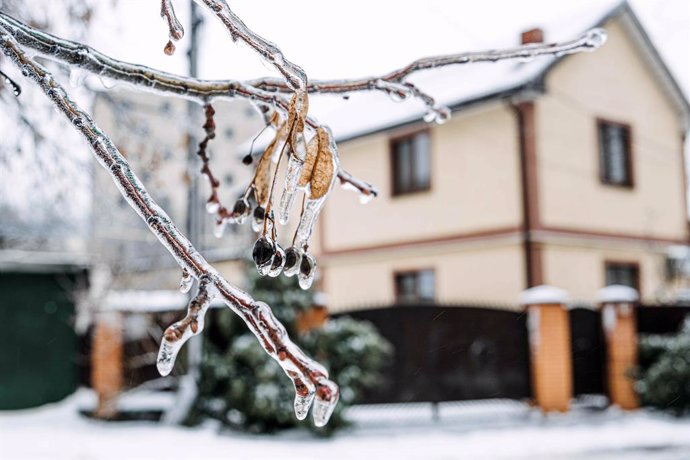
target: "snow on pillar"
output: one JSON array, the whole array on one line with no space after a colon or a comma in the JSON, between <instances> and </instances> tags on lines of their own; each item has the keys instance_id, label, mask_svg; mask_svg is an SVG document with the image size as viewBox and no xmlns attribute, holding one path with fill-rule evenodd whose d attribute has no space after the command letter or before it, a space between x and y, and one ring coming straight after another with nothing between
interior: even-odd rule
<instances>
[{"instance_id":1,"label":"snow on pillar","mask_svg":"<svg viewBox=\"0 0 690 460\"><path fill-rule=\"evenodd\" d=\"M616 405L623 409L634 409L639 407L639 402L633 386L634 382L630 374L637 364L637 335L634 309L639 297L638 291L630 287L618 285L612 285L599 290L597 294L597 300L601 309L603 326L607 344L607 364L606 362L608 392L611 403Z\"/></svg>"},{"instance_id":2,"label":"snow on pillar","mask_svg":"<svg viewBox=\"0 0 690 460\"><path fill-rule=\"evenodd\" d=\"M555 287L542 285L525 290L520 295L519 300L521 305L525 306L528 316L528 326L529 332L532 391L536 404L545 412L555 411L564 412L568 410L573 391L572 376L572 362L569 317L566 305L568 294L564 291Z\"/></svg>"},{"instance_id":3,"label":"snow on pillar","mask_svg":"<svg viewBox=\"0 0 690 460\"><path fill-rule=\"evenodd\" d=\"M98 405L94 413L97 418L113 418L117 413L117 398L123 388L123 379L122 358L123 352L122 319L120 313L114 312L98 313L93 340L91 356L92 370L92 386L98 396Z\"/></svg>"}]
</instances>

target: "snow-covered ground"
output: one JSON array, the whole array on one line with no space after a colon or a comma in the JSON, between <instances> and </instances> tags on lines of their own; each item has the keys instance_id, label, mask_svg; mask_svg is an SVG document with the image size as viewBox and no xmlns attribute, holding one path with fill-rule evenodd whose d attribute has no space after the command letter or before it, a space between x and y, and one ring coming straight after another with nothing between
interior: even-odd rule
<instances>
[{"instance_id":1,"label":"snow-covered ground","mask_svg":"<svg viewBox=\"0 0 690 460\"><path fill-rule=\"evenodd\" d=\"M574 411L569 414L545 417L521 404L500 401L442 405L438 421L432 420L429 406L421 405L355 409L352 414L358 425L330 439L318 439L305 432L295 431L274 436L259 436L222 432L211 424L195 430L149 423L99 422L79 417L77 410L84 402L83 392L56 404L36 409L0 413L0 460L34 459L73 460L108 459L126 460L145 459L301 459L337 460L344 459L501 459L642 459L690 460L690 419L676 419L643 411L624 413L614 410L600 412Z\"/></svg>"}]
</instances>

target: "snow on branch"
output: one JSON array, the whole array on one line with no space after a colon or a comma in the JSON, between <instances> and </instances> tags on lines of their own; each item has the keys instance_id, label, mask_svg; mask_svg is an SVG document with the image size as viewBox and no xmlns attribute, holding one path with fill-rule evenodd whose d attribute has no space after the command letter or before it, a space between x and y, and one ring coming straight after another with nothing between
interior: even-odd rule
<instances>
[{"instance_id":1,"label":"snow on branch","mask_svg":"<svg viewBox=\"0 0 690 460\"><path fill-rule=\"evenodd\" d=\"M217 291L217 295L242 318L270 356L276 360L293 382L296 390L295 411L299 418L304 419L313 402L313 415L315 425L322 426L326 424L337 402L339 394L337 385L328 379L328 373L322 366L309 358L290 339L285 330L265 303L256 301L248 294L228 282L209 264L176 227L161 207L155 202L123 156L116 148L111 140L95 123L92 118L72 101L64 89L45 68L24 53L6 28L0 24L0 44L4 53L23 75L35 82L55 106L86 139L99 162L109 173L123 196L175 259L183 270L183 276L192 276L200 281L200 290L208 289L206 296L213 296L210 286Z\"/></svg>"}]
</instances>

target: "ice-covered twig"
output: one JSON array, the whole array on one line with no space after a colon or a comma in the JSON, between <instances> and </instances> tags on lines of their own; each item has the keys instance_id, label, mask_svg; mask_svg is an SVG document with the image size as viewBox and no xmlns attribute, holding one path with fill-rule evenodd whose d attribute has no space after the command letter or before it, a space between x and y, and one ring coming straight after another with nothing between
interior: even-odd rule
<instances>
[{"instance_id":1,"label":"ice-covered twig","mask_svg":"<svg viewBox=\"0 0 690 460\"><path fill-rule=\"evenodd\" d=\"M175 46L172 41L179 41L184 35L184 29L176 15L172 4L172 0L161 0L161 11L160 13L161 17L165 19L167 23L169 31L169 40L164 50L166 54L171 55L175 52Z\"/></svg>"},{"instance_id":2,"label":"ice-covered twig","mask_svg":"<svg viewBox=\"0 0 690 460\"><path fill-rule=\"evenodd\" d=\"M198 3L208 8L222 23L231 35L234 40L240 40L256 51L260 56L275 67L284 77L289 88L293 91L305 90L307 83L307 78L306 74L302 68L288 60L276 45L260 36L247 27L244 23L230 8L225 0L194 0Z\"/></svg>"},{"instance_id":3,"label":"ice-covered twig","mask_svg":"<svg viewBox=\"0 0 690 460\"><path fill-rule=\"evenodd\" d=\"M203 331L205 315L212 301L218 294L212 283L212 278L204 274L199 280L199 284L197 293L188 305L187 315L181 320L174 323L165 330L161 343L157 360L157 367L161 375L165 376L169 375L173 368L177 356L182 347L192 336L197 335Z\"/></svg>"},{"instance_id":4,"label":"ice-covered twig","mask_svg":"<svg viewBox=\"0 0 690 460\"><path fill-rule=\"evenodd\" d=\"M2 71L0 71L0 78L1 76L3 82L6 84L10 85L12 88L13 94L18 97L21 93L21 87Z\"/></svg>"},{"instance_id":5,"label":"ice-covered twig","mask_svg":"<svg viewBox=\"0 0 690 460\"><path fill-rule=\"evenodd\" d=\"M605 42L606 38L605 30L598 28L590 30L578 38L562 42L545 44L530 44L517 47L504 49L462 53L421 58L401 68L380 76L355 79L323 80L311 80L307 86L307 92L312 93L321 93L342 94L363 91L377 90L386 92L394 97L404 97L404 91L397 92L391 90L397 85L403 84L406 78L416 72L429 69L453 65L518 59L523 60L544 56L554 55L559 56L581 52L595 50ZM291 88L278 78L263 78L249 81L252 86L274 92L290 92ZM413 90L415 96L420 97L430 108L434 106L433 99L429 99L423 93Z\"/></svg>"},{"instance_id":6,"label":"ice-covered twig","mask_svg":"<svg viewBox=\"0 0 690 460\"><path fill-rule=\"evenodd\" d=\"M155 235L174 257L182 269L197 279L208 278L222 300L242 318L270 356L276 360L293 382L297 392L295 406L298 417L306 415L303 404L314 402L313 416L316 425L322 425L326 423L338 399L338 386L328 379L328 374L322 366L309 358L290 340L281 324L277 321L266 304L256 301L248 294L228 282L209 264L178 229L160 206L155 202L139 179L132 170L126 159L117 149L109 137L98 127L90 116L76 105L47 70L23 52L8 30L0 23L0 46L13 64L28 78L35 82L53 103L58 112L63 114L88 142L99 163L107 170L123 196Z\"/></svg>"}]
</instances>

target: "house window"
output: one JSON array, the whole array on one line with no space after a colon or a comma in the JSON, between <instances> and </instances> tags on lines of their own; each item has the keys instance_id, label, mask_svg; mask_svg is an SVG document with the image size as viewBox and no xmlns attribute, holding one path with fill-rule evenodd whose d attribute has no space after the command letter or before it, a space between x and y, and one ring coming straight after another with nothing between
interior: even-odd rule
<instances>
[{"instance_id":1,"label":"house window","mask_svg":"<svg viewBox=\"0 0 690 460\"><path fill-rule=\"evenodd\" d=\"M628 286L640 291L639 278L640 272L638 263L612 262L606 262L606 285L621 285Z\"/></svg>"},{"instance_id":2,"label":"house window","mask_svg":"<svg viewBox=\"0 0 690 460\"><path fill-rule=\"evenodd\" d=\"M430 140L428 132L421 132L416 134L396 139L391 142L392 158L393 190L393 195L400 195L428 190L430 186L431 165L430 150Z\"/></svg>"},{"instance_id":3,"label":"house window","mask_svg":"<svg viewBox=\"0 0 690 460\"><path fill-rule=\"evenodd\" d=\"M395 276L395 286L396 302L404 304L415 303L424 303L433 302L435 298L435 276L434 271L430 269L413 271L397 273Z\"/></svg>"},{"instance_id":4,"label":"house window","mask_svg":"<svg viewBox=\"0 0 690 460\"><path fill-rule=\"evenodd\" d=\"M606 121L598 120L598 127L599 149L601 180L604 184L629 187L633 186L632 169L631 140L631 129L628 125Z\"/></svg>"}]
</instances>

